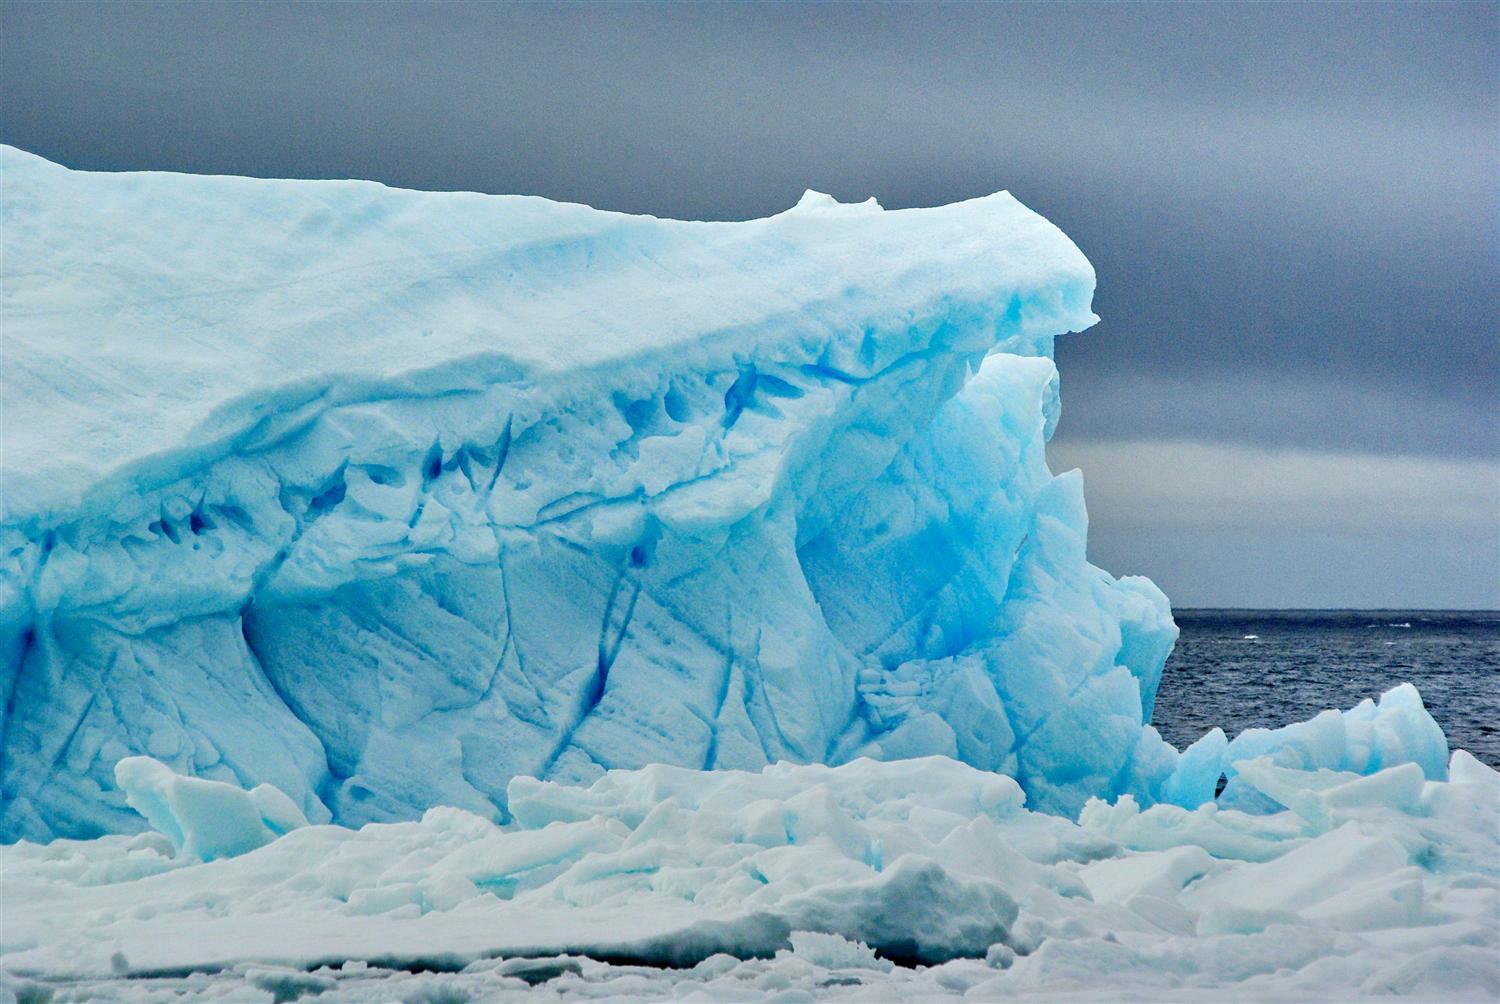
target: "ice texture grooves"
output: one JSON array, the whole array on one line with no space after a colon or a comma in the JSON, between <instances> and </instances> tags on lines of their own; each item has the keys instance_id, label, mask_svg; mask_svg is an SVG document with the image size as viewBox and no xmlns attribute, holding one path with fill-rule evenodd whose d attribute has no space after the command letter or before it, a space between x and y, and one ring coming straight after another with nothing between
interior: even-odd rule
<instances>
[{"instance_id":1,"label":"ice texture grooves","mask_svg":"<svg viewBox=\"0 0 1500 1004\"><path fill-rule=\"evenodd\" d=\"M144 753L187 775L281 789L313 823L411 819L440 803L507 820L506 785L519 774L577 783L655 762L702 769L943 754L1016 777L1035 807L1073 813L1093 794L1157 799L1178 757L1145 723L1175 630L1163 595L1144 579L1115 580L1087 563L1081 478L1048 472L1044 446L1059 416L1052 338L1090 325L1093 269L1063 234L1004 193L943 208L893 211L810 195L786 214L747 223L689 223L628 216L530 198L395 191L376 184L75 172L4 149L3 567L0 571L0 838L84 837L142 827L113 780L118 759Z\"/></svg>"}]
</instances>

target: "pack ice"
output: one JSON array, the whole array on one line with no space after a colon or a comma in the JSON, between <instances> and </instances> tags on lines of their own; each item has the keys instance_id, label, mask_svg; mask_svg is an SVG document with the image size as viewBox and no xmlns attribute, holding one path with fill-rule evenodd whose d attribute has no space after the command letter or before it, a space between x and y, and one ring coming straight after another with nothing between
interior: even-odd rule
<instances>
[{"instance_id":1,"label":"pack ice","mask_svg":"<svg viewBox=\"0 0 1500 1004\"><path fill-rule=\"evenodd\" d=\"M1371 773L1280 766L1271 755L1239 761L1237 781L1276 807L1259 815L1210 802L1196 808L1089 800L1077 821L1027 810L1017 782L943 757L706 771L660 765L607 772L585 788L517 776L509 785L510 822L501 825L459 808L432 808L418 821L360 827L305 825L285 798L179 774L145 757L119 764L120 783L158 833L0 847L0 990L25 1000L292 1000L304 995L326 1002L588 999L802 1000L829 999L1347 1000L1367 997L1477 1001L1500 995L1500 775L1458 750L1441 782L1410 761Z\"/></svg>"},{"instance_id":2,"label":"pack ice","mask_svg":"<svg viewBox=\"0 0 1500 1004\"><path fill-rule=\"evenodd\" d=\"M74 172L11 148L4 151L3 567L0 571L0 698L5 708L0 836L38 840L140 829L112 775L122 757L149 754L184 775L282 790L308 819L353 824L416 818L436 804L507 820L507 784L519 775L579 783L652 762L707 769L941 754L1015 777L1035 807L1074 814L1092 794L1157 800L1178 756L1146 723L1175 631L1164 596L1145 579L1116 580L1087 562L1080 476L1048 472L1044 446L1059 417L1053 337L1091 325L1092 266L1060 231L1004 193L938 209L889 211L809 193L793 210L753 223L692 223L628 216L533 198L396 191L371 183Z\"/></svg>"}]
</instances>

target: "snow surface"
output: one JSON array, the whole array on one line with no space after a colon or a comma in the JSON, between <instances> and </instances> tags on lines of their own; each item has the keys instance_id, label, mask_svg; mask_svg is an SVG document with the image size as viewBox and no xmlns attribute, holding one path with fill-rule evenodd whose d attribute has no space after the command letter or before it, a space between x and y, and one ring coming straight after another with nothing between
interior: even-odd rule
<instances>
[{"instance_id":1,"label":"snow surface","mask_svg":"<svg viewBox=\"0 0 1500 1004\"><path fill-rule=\"evenodd\" d=\"M3 515L0 519L0 839L93 836L142 828L114 779L120 758L149 755L185 775L281 790L315 823L411 820L435 804L505 820L507 783L522 774L576 782L655 762L710 769L941 754L1016 777L1037 807L1072 814L1093 794L1157 798L1178 756L1146 723L1175 630L1165 597L1145 579L1115 579L1087 563L1081 477L1047 470L1044 446L1059 416L1052 338L1091 324L1092 267L1057 229L1004 194L935 209L888 211L810 194L786 214L747 223L689 223L633 217L529 198L393 191L377 184L74 172L9 148L0 152L4 183Z\"/></svg>"},{"instance_id":2,"label":"snow surface","mask_svg":"<svg viewBox=\"0 0 1500 1004\"><path fill-rule=\"evenodd\" d=\"M1088 801L1078 822L1027 810L1015 781L941 757L830 766L777 764L752 773L657 766L607 773L586 788L516 777L509 788L514 821L503 826L458 808L434 808L414 823L298 827L251 852L204 862L181 848L175 832L0 847L4 903L0 967L13 994L52 988L64 999L284 999L315 993L320 1001L514 999L538 992L560 998L758 1000L791 990L822 998L930 999L941 997L1084 999L1344 999L1361 996L1478 1000L1500 995L1500 775L1459 750L1443 781L1428 781L1414 762L1368 774L1275 766L1270 756L1239 762L1237 778L1276 806L1264 815L1223 808ZM210 797L199 780L191 799Z\"/></svg>"}]
</instances>

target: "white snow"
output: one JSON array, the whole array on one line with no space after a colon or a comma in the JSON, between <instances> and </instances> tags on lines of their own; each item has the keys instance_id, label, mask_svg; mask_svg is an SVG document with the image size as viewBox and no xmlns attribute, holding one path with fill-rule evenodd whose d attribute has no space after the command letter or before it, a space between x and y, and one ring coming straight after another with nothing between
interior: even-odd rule
<instances>
[{"instance_id":1,"label":"white snow","mask_svg":"<svg viewBox=\"0 0 1500 1004\"><path fill-rule=\"evenodd\" d=\"M416 823L299 827L255 850L209 862L140 835L0 848L5 910L0 962L13 989L35 984L103 1000L315 991L321 1000L509 999L542 982L557 997L759 999L791 989L821 997L1147 999L1339 999L1375 995L1426 999L1493 999L1500 977L1500 775L1458 751L1444 781L1427 781L1414 763L1367 774L1275 766L1269 757L1239 763L1238 778L1278 807L1258 817L1209 803L1196 809L1090 801L1078 822L1025 809L1015 781L944 758L706 772L666 766L609 772L586 788L517 777L510 786L515 822L501 826L457 808L431 809Z\"/></svg>"}]
</instances>

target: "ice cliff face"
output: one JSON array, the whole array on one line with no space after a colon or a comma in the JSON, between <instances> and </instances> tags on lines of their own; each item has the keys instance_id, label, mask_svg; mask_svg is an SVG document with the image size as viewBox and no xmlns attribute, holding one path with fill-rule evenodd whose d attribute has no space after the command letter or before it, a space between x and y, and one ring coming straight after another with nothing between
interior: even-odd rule
<instances>
[{"instance_id":1,"label":"ice cliff face","mask_svg":"<svg viewBox=\"0 0 1500 1004\"><path fill-rule=\"evenodd\" d=\"M1078 474L1051 475L1043 452L1059 413L1052 338L1091 325L1092 267L1060 231L1004 194L937 209L889 211L811 196L778 217L745 223L687 223L621 215L529 198L396 191L372 184L78 172L4 149L3 434L0 594L0 838L79 836L141 828L113 781L120 758L145 753L188 775L282 789L313 822L408 819L439 803L505 819L507 782L519 774L573 783L653 762L710 768L943 754L1016 777L1034 807L1074 813L1091 794L1158 799L1178 757L1146 724L1175 630L1163 595L1144 579L1114 579L1085 560L1086 519Z\"/></svg>"}]
</instances>

